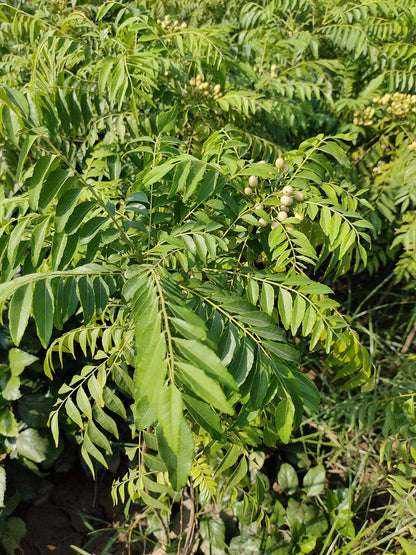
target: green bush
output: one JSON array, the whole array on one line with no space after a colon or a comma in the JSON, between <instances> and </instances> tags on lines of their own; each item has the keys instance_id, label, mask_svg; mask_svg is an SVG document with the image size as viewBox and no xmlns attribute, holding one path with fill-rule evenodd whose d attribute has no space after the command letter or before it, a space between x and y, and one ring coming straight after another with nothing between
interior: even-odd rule
<instances>
[{"instance_id":1,"label":"green bush","mask_svg":"<svg viewBox=\"0 0 416 555\"><path fill-rule=\"evenodd\" d=\"M274 500L263 466L267 449L286 446L305 418L319 413L319 389L301 364L308 355L325 361L325 370L340 390L361 386L363 393L373 388L372 357L360 339L348 312L333 297L345 274L388 271L407 281L414 279L414 225L412 99L407 113L389 115L389 106L374 97L398 89L403 98L413 87L411 30L416 14L402 2L341 5L305 1L285 3L205 3L202 13L173 3L178 18L164 14L163 3L83 3L75 10L60 2L32 2L19 8L0 4L1 65L0 70L1 197L0 244L1 284L6 360L1 369L1 440L9 473L15 460L35 473L48 468L59 454L63 434L74 439L93 476L119 449L131 460L127 474L116 479L113 499L139 501L165 520L183 492L202 508L208 503L236 504L240 524L264 523L273 533L267 543L256 535L251 552L311 553L331 525L341 540L355 537L350 489L328 490L324 510L315 500L325 490L326 468L309 460L300 483L295 466L280 460L277 484L290 497L286 505ZM225 544L222 520L200 517L200 538L221 551ZM235 553L249 540L243 534L233 540ZM289 543L277 530L286 521L290 529ZM192 533L176 541L188 553ZM5 493L6 473L2 472L0 493ZM6 486L5 503L14 506ZM45 428L47 417L55 448ZM210 25L199 23L209 13Z\"/></svg>"}]
</instances>

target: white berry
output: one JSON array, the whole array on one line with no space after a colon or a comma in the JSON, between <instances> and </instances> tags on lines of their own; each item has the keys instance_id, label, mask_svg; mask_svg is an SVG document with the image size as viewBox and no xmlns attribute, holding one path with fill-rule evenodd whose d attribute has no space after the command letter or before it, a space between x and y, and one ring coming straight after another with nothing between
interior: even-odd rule
<instances>
[{"instance_id":1,"label":"white berry","mask_svg":"<svg viewBox=\"0 0 416 555\"><path fill-rule=\"evenodd\" d=\"M292 197L285 195L283 195L280 199L281 204L284 206L290 206L293 204L293 200Z\"/></svg>"},{"instance_id":2,"label":"white berry","mask_svg":"<svg viewBox=\"0 0 416 555\"><path fill-rule=\"evenodd\" d=\"M290 185L286 185L283 189L283 193L290 196L293 192L294 190L292 186Z\"/></svg>"}]
</instances>

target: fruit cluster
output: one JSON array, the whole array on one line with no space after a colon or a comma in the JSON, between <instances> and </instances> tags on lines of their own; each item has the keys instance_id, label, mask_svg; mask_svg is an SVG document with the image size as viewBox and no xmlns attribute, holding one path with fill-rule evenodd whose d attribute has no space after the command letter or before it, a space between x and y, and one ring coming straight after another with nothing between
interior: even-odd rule
<instances>
[{"instance_id":1,"label":"fruit cluster","mask_svg":"<svg viewBox=\"0 0 416 555\"><path fill-rule=\"evenodd\" d=\"M356 111L354 112L354 116L353 123L356 125L371 126L374 122L373 118L375 114L375 108L371 106L369 106L362 111Z\"/></svg>"},{"instance_id":2,"label":"fruit cluster","mask_svg":"<svg viewBox=\"0 0 416 555\"><path fill-rule=\"evenodd\" d=\"M288 231L292 231L295 227L288 220L290 217L290 210L293 210L292 204L299 203L305 200L305 194L301 191L294 191L294 188L290 185L285 185L280 192L280 203L277 207L273 205L270 207L271 211L270 215L272 219L271 228L273 229L283 223ZM244 192L247 196L253 194L253 190L257 187L259 182L257 176L253 175L249 177L248 186L245 187ZM275 163L275 167L284 171L288 171L289 167L284 162L283 158L278 157ZM294 210L293 215L297 220L301 221L305 218L302 213L295 211ZM256 203L253 210L264 210L264 206L263 203ZM268 223L264 218L259 218L259 223L261 227L267 227ZM264 163L262 160L260 163Z\"/></svg>"},{"instance_id":3,"label":"fruit cluster","mask_svg":"<svg viewBox=\"0 0 416 555\"><path fill-rule=\"evenodd\" d=\"M216 100L222 96L220 84L212 84L207 81L203 81L203 77L199 74L195 77L197 78L192 77L189 82L185 87L185 94L194 97L209 96Z\"/></svg>"},{"instance_id":4,"label":"fruit cluster","mask_svg":"<svg viewBox=\"0 0 416 555\"><path fill-rule=\"evenodd\" d=\"M396 91L394 94L387 93L380 97L374 97L372 100L372 104L363 110L358 110L354 112L354 116L353 123L357 125L370 126L374 124L374 117L378 108L380 108L386 112L390 116L404 116L410 113L416 113L416 95L400 93Z\"/></svg>"},{"instance_id":5,"label":"fruit cluster","mask_svg":"<svg viewBox=\"0 0 416 555\"><path fill-rule=\"evenodd\" d=\"M188 26L186 22L180 22L177 20L171 21L171 17L168 13L164 18L163 20L158 19L157 22L161 26L163 30L171 32L176 32L180 30L185 30Z\"/></svg>"},{"instance_id":6,"label":"fruit cluster","mask_svg":"<svg viewBox=\"0 0 416 555\"><path fill-rule=\"evenodd\" d=\"M394 94L387 93L381 97L377 97L373 98L373 103L382 106L389 114L397 116L401 116L409 113L410 112L416 113L416 95L412 95L408 94L400 93L396 91Z\"/></svg>"}]
</instances>

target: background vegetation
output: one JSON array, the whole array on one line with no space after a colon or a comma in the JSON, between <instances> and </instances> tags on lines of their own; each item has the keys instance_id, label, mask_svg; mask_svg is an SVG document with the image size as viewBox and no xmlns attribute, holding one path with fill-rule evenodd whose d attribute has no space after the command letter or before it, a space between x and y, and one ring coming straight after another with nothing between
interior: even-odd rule
<instances>
[{"instance_id":1,"label":"background vegetation","mask_svg":"<svg viewBox=\"0 0 416 555\"><path fill-rule=\"evenodd\" d=\"M0 244L2 324L0 335L0 472L1 540L7 553L18 553L26 526L18 510L42 496L36 485L53 474L66 453L75 451L90 480L110 467L114 473L113 500L124 503L128 548L148 553L161 548L170 553L297 554L416 553L414 375L416 240L416 45L416 8L411 0L348 2L310 0L170 2L44 1L0 3ZM120 524L102 553L109 553L119 537ZM73 547L75 553L88 553L88 542ZM100 533L89 523L91 538Z\"/></svg>"}]
</instances>

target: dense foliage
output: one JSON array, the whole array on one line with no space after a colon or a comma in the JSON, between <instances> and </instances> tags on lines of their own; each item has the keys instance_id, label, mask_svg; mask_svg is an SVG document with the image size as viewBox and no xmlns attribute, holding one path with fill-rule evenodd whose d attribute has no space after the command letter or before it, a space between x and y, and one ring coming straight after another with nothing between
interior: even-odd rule
<instances>
[{"instance_id":1,"label":"dense foliage","mask_svg":"<svg viewBox=\"0 0 416 555\"><path fill-rule=\"evenodd\" d=\"M413 331L416 263L415 11L412 1L331 3L309 0L249 2L65 2L45 0L14 6L0 3L0 254L2 307L0 399L0 442L3 451L0 478L4 548L13 554L24 531L24 522L11 514L29 496L21 477L44 476L68 445L75 443L93 476L120 454L123 461L113 487L114 500L144 505L148 514L145 535L158 539L169 552L188 553L196 546L204 553L360 553L370 517L357 529L355 495L368 458L363 458L357 477L331 481L329 461L307 443L314 436L320 445L327 428L318 426L323 406L335 426L348 421L353 401L357 439L368 424L368 437L381 426L384 441L375 454L382 462L399 464L400 477L390 479L390 491L401 503L376 522L375 532L395 515L401 532L389 531L379 551L397 546L410 553L416 510L400 504L412 496L412 459L416 459L414 404L409 383L415 369L409 342L396 339ZM171 508L189 501L193 518L173 539L168 533ZM400 355L402 381L384 381L378 361ZM237 523L231 540L223 510L232 511ZM382 312L385 326L373 322L371 310ZM407 306L406 327L399 321L403 305ZM401 294L391 298L394 283L400 283ZM334 417L330 396L340 404Z\"/></svg>"}]
</instances>

